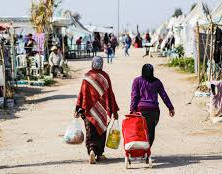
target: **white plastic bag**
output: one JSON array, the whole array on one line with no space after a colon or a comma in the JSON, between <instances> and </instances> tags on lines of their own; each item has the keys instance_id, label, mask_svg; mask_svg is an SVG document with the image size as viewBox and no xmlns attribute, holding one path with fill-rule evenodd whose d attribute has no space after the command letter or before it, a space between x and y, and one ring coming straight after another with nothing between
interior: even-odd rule
<instances>
[{"instance_id":1,"label":"white plastic bag","mask_svg":"<svg viewBox=\"0 0 222 174\"><path fill-rule=\"evenodd\" d=\"M80 123L78 119L74 119L74 120L70 126L68 127L64 136L64 141L68 144L79 144L83 143L84 139L84 135L81 128Z\"/></svg>"}]
</instances>

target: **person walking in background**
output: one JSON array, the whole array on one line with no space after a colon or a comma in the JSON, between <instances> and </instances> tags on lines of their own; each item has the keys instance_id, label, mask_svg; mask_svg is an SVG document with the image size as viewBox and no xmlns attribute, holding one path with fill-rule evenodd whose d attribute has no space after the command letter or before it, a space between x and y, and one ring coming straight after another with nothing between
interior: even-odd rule
<instances>
[{"instance_id":1,"label":"person walking in background","mask_svg":"<svg viewBox=\"0 0 222 174\"><path fill-rule=\"evenodd\" d=\"M88 41L87 40L86 45L87 56L90 57L91 52L92 48L92 45L90 41Z\"/></svg>"},{"instance_id":2,"label":"person walking in background","mask_svg":"<svg viewBox=\"0 0 222 174\"><path fill-rule=\"evenodd\" d=\"M97 56L97 53L99 50L100 45L98 40L95 36L93 43L92 41L93 53L93 57Z\"/></svg>"},{"instance_id":3,"label":"person walking in background","mask_svg":"<svg viewBox=\"0 0 222 174\"><path fill-rule=\"evenodd\" d=\"M104 45L108 45L109 41L110 41L109 37L107 33L106 32L104 36L103 43Z\"/></svg>"},{"instance_id":4,"label":"person walking in background","mask_svg":"<svg viewBox=\"0 0 222 174\"><path fill-rule=\"evenodd\" d=\"M151 41L151 38L149 33L147 32L144 39L145 55L142 57L145 57L149 55L150 54L150 50L151 44L150 45Z\"/></svg>"},{"instance_id":5,"label":"person walking in background","mask_svg":"<svg viewBox=\"0 0 222 174\"><path fill-rule=\"evenodd\" d=\"M161 81L154 76L154 70L152 65L150 64L145 64L142 69L142 76L140 76L134 79L132 87L131 98L131 105L130 109L131 113L140 112L141 112L144 117L146 118L147 122L148 129L149 135L149 142L151 147L153 143L155 136L155 129L157 125L159 120L160 112L158 100L158 94L159 94L167 107L168 107L169 111L169 115L172 117L175 115L174 108L167 94Z\"/></svg>"},{"instance_id":6,"label":"person walking in background","mask_svg":"<svg viewBox=\"0 0 222 174\"><path fill-rule=\"evenodd\" d=\"M149 33L147 32L145 36L145 41L146 43L150 43L151 42L151 38Z\"/></svg>"},{"instance_id":7,"label":"person walking in background","mask_svg":"<svg viewBox=\"0 0 222 174\"><path fill-rule=\"evenodd\" d=\"M113 115L114 119L118 119L118 113L117 113L119 109L117 104L115 98L112 88L111 82L108 74L102 70L103 68L103 58L99 57L94 57L92 63L92 69L86 74L84 79L82 85L78 98L76 106L76 110L74 116L76 118L81 116L84 121L85 125L86 133L86 146L88 151L89 157L89 164L95 164L96 162L95 157L97 157L97 160L101 160L105 158L103 155L105 146L107 128L109 123L108 119L109 120Z\"/></svg>"},{"instance_id":8,"label":"person walking in background","mask_svg":"<svg viewBox=\"0 0 222 174\"><path fill-rule=\"evenodd\" d=\"M107 44L109 45L104 45L104 50L107 55L107 61L108 65L110 63L112 63L113 54L113 50L111 46L111 43Z\"/></svg>"},{"instance_id":9,"label":"person walking in background","mask_svg":"<svg viewBox=\"0 0 222 174\"><path fill-rule=\"evenodd\" d=\"M116 48L118 44L118 41L115 35L113 33L111 39L111 41L110 39L112 49L113 51L113 55L115 58L116 52Z\"/></svg>"},{"instance_id":10,"label":"person walking in background","mask_svg":"<svg viewBox=\"0 0 222 174\"><path fill-rule=\"evenodd\" d=\"M77 49L79 57L81 57L81 49L82 41L82 37L79 37L79 40L78 38L76 42L77 48Z\"/></svg>"},{"instance_id":11,"label":"person walking in background","mask_svg":"<svg viewBox=\"0 0 222 174\"><path fill-rule=\"evenodd\" d=\"M131 46L132 42L132 40L130 36L129 35L128 33L127 35L124 42L125 46L124 44L125 56L129 56L129 50Z\"/></svg>"}]
</instances>

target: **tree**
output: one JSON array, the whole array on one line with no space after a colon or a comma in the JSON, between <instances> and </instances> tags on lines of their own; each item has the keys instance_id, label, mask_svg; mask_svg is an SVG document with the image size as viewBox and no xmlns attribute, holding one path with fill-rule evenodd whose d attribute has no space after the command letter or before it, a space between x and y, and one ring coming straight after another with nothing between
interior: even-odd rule
<instances>
[{"instance_id":1,"label":"tree","mask_svg":"<svg viewBox=\"0 0 222 174\"><path fill-rule=\"evenodd\" d=\"M190 12L193 11L194 8L196 7L197 3L194 3L191 7Z\"/></svg>"},{"instance_id":2,"label":"tree","mask_svg":"<svg viewBox=\"0 0 222 174\"><path fill-rule=\"evenodd\" d=\"M176 10L175 8L175 11L172 17L178 17L182 15L183 13L181 8L177 8Z\"/></svg>"},{"instance_id":3,"label":"tree","mask_svg":"<svg viewBox=\"0 0 222 174\"><path fill-rule=\"evenodd\" d=\"M75 13L74 12L72 16L75 18L75 20L79 21L81 18L80 14L76 12Z\"/></svg>"},{"instance_id":4,"label":"tree","mask_svg":"<svg viewBox=\"0 0 222 174\"><path fill-rule=\"evenodd\" d=\"M37 3L32 2L31 7L31 21L34 25L36 27L37 33L41 33L44 32L49 31L52 20L54 9L54 8L58 7L58 6L61 2L61 0L39 0L39 2Z\"/></svg>"}]
</instances>

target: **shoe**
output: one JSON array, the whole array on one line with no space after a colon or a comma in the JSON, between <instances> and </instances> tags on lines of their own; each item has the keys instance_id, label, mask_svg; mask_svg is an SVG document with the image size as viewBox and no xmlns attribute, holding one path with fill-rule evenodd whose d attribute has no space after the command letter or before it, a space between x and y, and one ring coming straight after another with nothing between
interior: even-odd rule
<instances>
[{"instance_id":1,"label":"shoe","mask_svg":"<svg viewBox=\"0 0 222 174\"><path fill-rule=\"evenodd\" d=\"M108 158L104 155L99 155L101 156L97 156L97 161L107 160Z\"/></svg>"},{"instance_id":2,"label":"shoe","mask_svg":"<svg viewBox=\"0 0 222 174\"><path fill-rule=\"evenodd\" d=\"M94 151L91 151L89 157L89 163L92 164L96 164L95 155Z\"/></svg>"}]
</instances>

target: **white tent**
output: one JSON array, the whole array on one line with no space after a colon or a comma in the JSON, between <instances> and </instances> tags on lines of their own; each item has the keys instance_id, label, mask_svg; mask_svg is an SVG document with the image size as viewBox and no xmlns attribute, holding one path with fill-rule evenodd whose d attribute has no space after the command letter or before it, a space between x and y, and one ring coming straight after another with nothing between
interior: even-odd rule
<instances>
[{"instance_id":1,"label":"white tent","mask_svg":"<svg viewBox=\"0 0 222 174\"><path fill-rule=\"evenodd\" d=\"M185 51L185 56L187 57L191 57L195 56L195 46L196 48L195 41L195 29L197 22L199 22L203 21L206 17L204 11L204 2L201 0L199 0L197 4L193 10L190 13L184 20L183 27L182 36L183 44Z\"/></svg>"},{"instance_id":2,"label":"white tent","mask_svg":"<svg viewBox=\"0 0 222 174\"><path fill-rule=\"evenodd\" d=\"M167 20L166 22L161 25L154 33L151 37L152 41L151 39L151 44L154 45L158 44L159 43L159 39L162 38L163 40L166 36L168 32L167 27L169 23Z\"/></svg>"},{"instance_id":3,"label":"white tent","mask_svg":"<svg viewBox=\"0 0 222 174\"><path fill-rule=\"evenodd\" d=\"M179 46L179 45L183 44L182 41L182 34L183 24L185 19L185 15L180 15L182 16L179 16L175 22L173 27L173 31L175 39L175 46Z\"/></svg>"},{"instance_id":4,"label":"white tent","mask_svg":"<svg viewBox=\"0 0 222 174\"><path fill-rule=\"evenodd\" d=\"M221 25L222 21L222 0L218 5L212 12L211 14L213 18L213 21L216 23L220 23Z\"/></svg>"},{"instance_id":5,"label":"white tent","mask_svg":"<svg viewBox=\"0 0 222 174\"><path fill-rule=\"evenodd\" d=\"M185 17L186 16L182 15L178 17L172 17L169 21L168 25L167 26L168 33L164 40L163 41L161 45L161 49L163 49L165 46L169 38L171 38L173 35L175 39L175 44L176 46L180 45L182 41L181 36L182 38L181 33L181 29L182 29L181 27Z\"/></svg>"},{"instance_id":6,"label":"white tent","mask_svg":"<svg viewBox=\"0 0 222 174\"><path fill-rule=\"evenodd\" d=\"M90 26L85 26L90 32L95 33L93 32L106 33L114 33L114 29L112 27L108 27L94 26L88 25Z\"/></svg>"}]
</instances>

